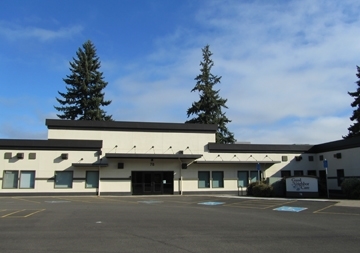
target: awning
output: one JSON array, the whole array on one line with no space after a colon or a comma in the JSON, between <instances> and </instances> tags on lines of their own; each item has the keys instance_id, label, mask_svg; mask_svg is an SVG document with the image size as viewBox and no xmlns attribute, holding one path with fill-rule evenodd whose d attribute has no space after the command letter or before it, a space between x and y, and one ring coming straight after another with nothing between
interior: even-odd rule
<instances>
[{"instance_id":1,"label":"awning","mask_svg":"<svg viewBox=\"0 0 360 253\"><path fill-rule=\"evenodd\" d=\"M105 156L108 159L120 159L118 158L125 159L187 159L194 160L202 157L202 154L178 154L180 153L174 154L138 154L120 153L106 153Z\"/></svg>"},{"instance_id":2,"label":"awning","mask_svg":"<svg viewBox=\"0 0 360 253\"><path fill-rule=\"evenodd\" d=\"M106 163L72 163L72 166L75 167L97 167L95 168L102 167L108 167L108 164Z\"/></svg>"},{"instance_id":3,"label":"awning","mask_svg":"<svg viewBox=\"0 0 360 253\"><path fill-rule=\"evenodd\" d=\"M270 164L281 163L281 161L222 161L216 160L218 161L196 161L193 163L202 164L259 164Z\"/></svg>"}]
</instances>

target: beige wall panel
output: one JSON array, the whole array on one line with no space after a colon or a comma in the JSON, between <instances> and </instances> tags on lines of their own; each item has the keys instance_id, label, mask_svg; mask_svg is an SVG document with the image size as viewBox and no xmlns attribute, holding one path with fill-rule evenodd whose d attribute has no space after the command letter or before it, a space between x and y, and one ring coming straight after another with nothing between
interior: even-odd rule
<instances>
[{"instance_id":1,"label":"beige wall panel","mask_svg":"<svg viewBox=\"0 0 360 253\"><path fill-rule=\"evenodd\" d=\"M126 193L130 193L131 191L131 183L130 178L129 180L109 181L101 181L100 184L100 194L103 193L109 192Z\"/></svg>"},{"instance_id":2,"label":"beige wall panel","mask_svg":"<svg viewBox=\"0 0 360 253\"><path fill-rule=\"evenodd\" d=\"M198 181L196 180L183 180L182 185L183 186L182 190L184 193L192 191L198 191ZM201 188L204 189L206 188Z\"/></svg>"},{"instance_id":3,"label":"beige wall panel","mask_svg":"<svg viewBox=\"0 0 360 253\"><path fill-rule=\"evenodd\" d=\"M154 152L158 154L161 153L175 153L182 149L186 153L203 153L207 142L215 142L215 135L206 133L178 133L144 132L112 131L108 131L68 130L62 130L50 129L48 132L48 139L75 139L98 140L103 140L103 153L141 153ZM153 145L155 149L151 149Z\"/></svg>"}]
</instances>

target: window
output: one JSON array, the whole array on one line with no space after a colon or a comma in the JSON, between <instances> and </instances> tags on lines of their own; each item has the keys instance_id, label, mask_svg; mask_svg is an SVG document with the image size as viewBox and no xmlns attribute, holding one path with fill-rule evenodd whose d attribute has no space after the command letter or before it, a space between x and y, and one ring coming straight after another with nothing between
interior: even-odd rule
<instances>
[{"instance_id":1,"label":"window","mask_svg":"<svg viewBox=\"0 0 360 253\"><path fill-rule=\"evenodd\" d=\"M3 184L3 188L8 189L17 189L18 187L22 189L33 189L35 184L35 171L20 171L20 179L19 176L19 171L4 171Z\"/></svg>"},{"instance_id":2,"label":"window","mask_svg":"<svg viewBox=\"0 0 360 253\"><path fill-rule=\"evenodd\" d=\"M302 176L303 175L303 171L301 170L295 170L294 172L294 176Z\"/></svg>"},{"instance_id":3,"label":"window","mask_svg":"<svg viewBox=\"0 0 360 253\"><path fill-rule=\"evenodd\" d=\"M307 175L312 176L317 176L317 171L315 170L308 170L307 173Z\"/></svg>"},{"instance_id":4,"label":"window","mask_svg":"<svg viewBox=\"0 0 360 253\"><path fill-rule=\"evenodd\" d=\"M248 171L238 171L238 186L241 187L247 187L248 185Z\"/></svg>"},{"instance_id":5,"label":"window","mask_svg":"<svg viewBox=\"0 0 360 253\"><path fill-rule=\"evenodd\" d=\"M284 162L288 161L288 157L286 156L282 156L282 161Z\"/></svg>"},{"instance_id":6,"label":"window","mask_svg":"<svg viewBox=\"0 0 360 253\"><path fill-rule=\"evenodd\" d=\"M290 177L291 175L291 171L287 170L283 170L282 172L281 170L281 177Z\"/></svg>"},{"instance_id":7,"label":"window","mask_svg":"<svg viewBox=\"0 0 360 253\"><path fill-rule=\"evenodd\" d=\"M308 159L310 161L314 161L314 157L313 156L309 156Z\"/></svg>"},{"instance_id":8,"label":"window","mask_svg":"<svg viewBox=\"0 0 360 253\"><path fill-rule=\"evenodd\" d=\"M3 183L2 188L7 189L14 189L18 188L18 171L4 171L3 178Z\"/></svg>"},{"instance_id":9,"label":"window","mask_svg":"<svg viewBox=\"0 0 360 253\"><path fill-rule=\"evenodd\" d=\"M34 188L35 180L35 171L21 171L20 174L20 188L25 188L23 189L29 188L27 189L32 189Z\"/></svg>"},{"instance_id":10,"label":"window","mask_svg":"<svg viewBox=\"0 0 360 253\"><path fill-rule=\"evenodd\" d=\"M97 171L86 171L86 188L98 188L99 176L99 172Z\"/></svg>"},{"instance_id":11,"label":"window","mask_svg":"<svg viewBox=\"0 0 360 253\"><path fill-rule=\"evenodd\" d=\"M260 178L261 176L261 171L250 171L250 176L251 182L254 182L259 181L259 177L258 177L260 173Z\"/></svg>"},{"instance_id":12,"label":"window","mask_svg":"<svg viewBox=\"0 0 360 253\"><path fill-rule=\"evenodd\" d=\"M320 155L319 158L320 161L323 161L324 160L324 156L322 155Z\"/></svg>"},{"instance_id":13,"label":"window","mask_svg":"<svg viewBox=\"0 0 360 253\"><path fill-rule=\"evenodd\" d=\"M222 188L224 187L223 172L221 171L213 171L212 174L212 187L215 188Z\"/></svg>"},{"instance_id":14,"label":"window","mask_svg":"<svg viewBox=\"0 0 360 253\"><path fill-rule=\"evenodd\" d=\"M55 172L55 188L72 188L73 175L73 171L59 171Z\"/></svg>"},{"instance_id":15,"label":"window","mask_svg":"<svg viewBox=\"0 0 360 253\"><path fill-rule=\"evenodd\" d=\"M6 152L4 155L4 159L11 159L12 157L12 153L10 152Z\"/></svg>"},{"instance_id":16,"label":"window","mask_svg":"<svg viewBox=\"0 0 360 253\"><path fill-rule=\"evenodd\" d=\"M198 188L210 188L210 172L206 171L199 171L198 174Z\"/></svg>"},{"instance_id":17,"label":"window","mask_svg":"<svg viewBox=\"0 0 360 253\"><path fill-rule=\"evenodd\" d=\"M342 186L341 185L345 178L344 171L344 169L338 169L337 172L337 178L338 186Z\"/></svg>"}]
</instances>

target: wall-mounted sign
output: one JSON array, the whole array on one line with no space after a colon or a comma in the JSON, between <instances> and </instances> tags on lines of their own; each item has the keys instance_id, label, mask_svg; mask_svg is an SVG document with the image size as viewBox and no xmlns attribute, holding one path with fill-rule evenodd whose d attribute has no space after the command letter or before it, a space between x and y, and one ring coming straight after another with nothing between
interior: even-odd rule
<instances>
[{"instance_id":1,"label":"wall-mounted sign","mask_svg":"<svg viewBox=\"0 0 360 253\"><path fill-rule=\"evenodd\" d=\"M297 177L290 177L286 178L286 190L287 196L292 197L317 197L318 195L318 179L315 177L299 176L295 176Z\"/></svg>"}]
</instances>

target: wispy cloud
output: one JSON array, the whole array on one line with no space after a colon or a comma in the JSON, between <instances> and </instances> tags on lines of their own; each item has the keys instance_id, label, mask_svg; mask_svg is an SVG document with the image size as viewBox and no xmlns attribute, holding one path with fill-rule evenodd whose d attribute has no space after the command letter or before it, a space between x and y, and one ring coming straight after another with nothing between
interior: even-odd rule
<instances>
[{"instance_id":1,"label":"wispy cloud","mask_svg":"<svg viewBox=\"0 0 360 253\"><path fill-rule=\"evenodd\" d=\"M68 38L80 33L83 29L83 27L79 25L68 27L63 27L56 30L52 30L39 27L27 26L21 26L14 24L0 21L0 35L10 40L29 39L36 39L42 42L62 38Z\"/></svg>"},{"instance_id":2,"label":"wispy cloud","mask_svg":"<svg viewBox=\"0 0 360 253\"><path fill-rule=\"evenodd\" d=\"M83 37L105 39L102 43L97 44L101 61L105 79L109 84L105 90L106 98L114 101L105 110L117 120L183 122L187 120L186 112L193 102L199 99L198 94L191 91L195 84L194 78L200 73L201 48L209 43L215 65L211 72L222 77L221 82L217 87L222 97L228 99L226 114L232 121L228 126L238 140L256 143L317 143L335 140L346 134L352 112L350 105L352 99L346 92L356 90L356 67L359 63L360 41L360 2L356 0L333 1L323 0L284 1L278 0L260 1L210 0L191 5L191 12L184 11L184 17L162 30L154 27L154 31L130 30L135 33L152 33L151 40L146 41L146 50L139 50L137 41L132 40L124 58L118 50L123 34L112 30L105 19L96 21L97 29L86 29L81 26L63 24L79 24L75 19L64 20L60 17L48 24L41 23L42 19L29 22L19 23L0 21L0 38L19 42L16 53L30 42L46 42L64 38L76 37L70 44ZM83 41L76 41L77 45L45 43L50 46L44 55L52 57L47 66L57 70L49 75L47 83L52 83L53 94L46 96L55 101L56 91L65 89L61 80L67 74L68 62L72 58L63 50L75 50ZM47 102L49 111L38 114L54 117L55 109L51 106L55 103ZM78 18L89 24L85 11ZM4 100L2 105L14 105L11 100ZM38 119L39 125L43 126L43 115ZM119 17L115 16L110 18L112 24ZM28 114L38 110L29 107ZM30 62L20 54L19 59ZM101 36L95 31L103 29ZM109 13L99 7L99 12ZM59 81L53 81L57 73ZM144 52L140 57L135 52ZM109 47L105 51L100 47ZM153 16L162 14L154 12ZM15 108L23 112L22 108Z\"/></svg>"},{"instance_id":3,"label":"wispy cloud","mask_svg":"<svg viewBox=\"0 0 360 253\"><path fill-rule=\"evenodd\" d=\"M221 1L211 1L198 12L197 20L205 30L199 35L189 27L176 29L173 33L155 41L158 49L152 53L147 62L123 79L128 83L137 84L131 89L143 91L135 97L140 98L134 106L138 118L149 118L149 111L138 109L142 107L161 113L165 121L171 118L163 110L151 105L161 103L166 107L168 102L177 118L186 120L186 110L191 104L193 97L190 91L194 84L193 78L199 73L198 63L201 59L201 48L209 43L215 65L212 73L222 76L222 82L217 88L221 90L219 94L228 100L227 116L233 121L229 126L230 130L235 132L236 139L257 142L267 142L314 143L339 139L346 134L349 123L351 99L346 92L355 89L355 67L358 63L360 24L359 16L352 10L360 10L360 4L356 1L290 1L286 2L272 1L267 2L259 1L244 2L230 1L225 4ZM140 80L137 75L146 69L147 73L162 71L161 81L154 82L150 75ZM171 97L173 101L166 101L167 96ZM150 103L153 97L158 98ZM183 98L177 101L178 96Z\"/></svg>"}]
</instances>

